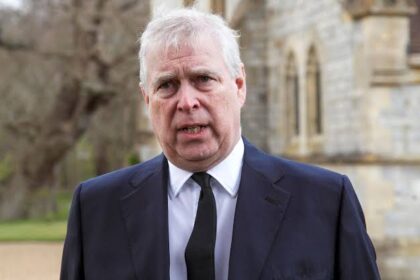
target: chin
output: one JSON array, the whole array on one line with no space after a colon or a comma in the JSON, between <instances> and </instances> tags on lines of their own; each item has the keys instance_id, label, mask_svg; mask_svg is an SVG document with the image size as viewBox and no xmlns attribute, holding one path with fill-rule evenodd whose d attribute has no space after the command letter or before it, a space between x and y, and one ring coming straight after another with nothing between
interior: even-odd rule
<instances>
[{"instance_id":1,"label":"chin","mask_svg":"<svg viewBox=\"0 0 420 280\"><path fill-rule=\"evenodd\" d=\"M198 154L187 154L189 155L184 155L186 156L182 157L188 161L198 162L201 161L205 161L211 158L212 157L208 155Z\"/></svg>"},{"instance_id":2,"label":"chin","mask_svg":"<svg viewBox=\"0 0 420 280\"><path fill-rule=\"evenodd\" d=\"M180 153L179 153L185 160L192 161L205 161L211 158L216 154L217 150L213 151L209 151L207 148L206 150L202 150L184 151Z\"/></svg>"}]
</instances>

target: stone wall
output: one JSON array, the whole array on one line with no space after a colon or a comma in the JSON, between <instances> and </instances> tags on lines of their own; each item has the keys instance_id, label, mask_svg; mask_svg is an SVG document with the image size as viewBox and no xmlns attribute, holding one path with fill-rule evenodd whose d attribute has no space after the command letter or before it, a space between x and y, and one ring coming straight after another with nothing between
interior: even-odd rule
<instances>
[{"instance_id":1,"label":"stone wall","mask_svg":"<svg viewBox=\"0 0 420 280\"><path fill-rule=\"evenodd\" d=\"M268 98L269 120L268 130L270 151L276 153L288 153L283 137L287 120L285 114L285 60L291 52L296 57L299 74L300 98L300 124L304 129L300 134L298 141L299 148L293 151L296 156L310 156L312 153L307 133L306 110L306 87L307 57L310 46L314 46L318 52L321 65L323 117L324 130L320 151L324 156L331 157L343 156L362 157L368 155L379 158L406 159L420 159L418 144L420 130L418 118L420 75L419 70L409 68L406 51L408 44L409 18L401 16L372 16L355 20L337 0L322 0L318 1L267 1L266 11L267 19L267 34Z\"/></svg>"},{"instance_id":2,"label":"stone wall","mask_svg":"<svg viewBox=\"0 0 420 280\"><path fill-rule=\"evenodd\" d=\"M268 135L267 122L268 118L267 111L267 85L266 81L267 73L267 68L265 63L266 59L266 34L265 11L264 6L258 5L251 5L250 9L253 13L247 13L236 28L240 30L241 36L240 44L241 48L241 58L245 63L245 67L247 83L247 98L245 106L242 112L242 133L252 142L263 149L267 149L267 143Z\"/></svg>"},{"instance_id":3,"label":"stone wall","mask_svg":"<svg viewBox=\"0 0 420 280\"><path fill-rule=\"evenodd\" d=\"M371 89L367 95L363 98L366 109L366 123L369 128L365 134L365 152L377 155L383 158L402 160L414 160L419 158L420 154L420 85L403 85L398 87L376 87Z\"/></svg>"},{"instance_id":4,"label":"stone wall","mask_svg":"<svg viewBox=\"0 0 420 280\"><path fill-rule=\"evenodd\" d=\"M379 164L365 165L356 164L352 165L326 165L330 169L348 175L352 182L364 210L368 232L374 243L377 254L377 260L383 280L412 280L419 279L420 269L418 265L420 261L420 220L417 215L420 211L420 166L400 165L383 165Z\"/></svg>"},{"instance_id":5,"label":"stone wall","mask_svg":"<svg viewBox=\"0 0 420 280\"><path fill-rule=\"evenodd\" d=\"M270 142L271 151L279 153L285 152L281 138L285 120L281 117L285 111L284 94L284 60L291 52L295 56L298 64L301 107L301 127L307 127L305 111L305 90L306 86L305 82L307 55L310 47L315 46L319 55L322 77L322 99L324 106L323 116L325 132L323 152L327 154L333 154L338 151L345 153L357 150L360 143L360 107L357 101L358 93L353 91L354 87L354 66L353 62L354 44L354 28L349 17L344 14L339 3L331 0L322 0L318 1L269 1L267 5L268 23L268 62L271 74L269 87L270 111L279 111L282 125L278 123L278 119L270 119L270 135L275 136ZM300 148L297 154L304 155L309 153L307 145L307 130L302 130L300 140Z\"/></svg>"},{"instance_id":6,"label":"stone wall","mask_svg":"<svg viewBox=\"0 0 420 280\"><path fill-rule=\"evenodd\" d=\"M317 49L321 66L324 131L320 153L324 162L333 161L352 162L352 164L323 164L330 168L348 175L352 181L365 212L368 230L377 249L378 261L383 279L407 280L418 279L420 272L420 223L417 214L420 210L420 72L407 63L408 16L376 16L354 19L337 0L301 1L286 0L282 1L268 0L266 4L267 28L267 51L266 64L268 68L267 84L268 132L268 146L271 153L282 155L287 154L309 161L315 161L306 130L302 131L297 140L297 148L287 146L286 135L285 69L287 56L292 52L295 56L299 74L300 125L306 127L306 69L308 51L312 45Z\"/></svg>"}]
</instances>

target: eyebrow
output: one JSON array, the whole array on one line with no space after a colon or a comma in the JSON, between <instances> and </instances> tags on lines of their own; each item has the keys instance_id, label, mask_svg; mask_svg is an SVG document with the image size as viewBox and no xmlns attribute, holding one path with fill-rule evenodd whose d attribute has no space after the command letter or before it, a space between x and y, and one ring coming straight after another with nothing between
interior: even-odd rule
<instances>
[{"instance_id":1,"label":"eyebrow","mask_svg":"<svg viewBox=\"0 0 420 280\"><path fill-rule=\"evenodd\" d=\"M188 74L191 75L197 76L198 75L204 75L202 74L213 76L218 76L217 72L207 69L209 68L198 67L196 68L194 68L189 71Z\"/></svg>"},{"instance_id":2,"label":"eyebrow","mask_svg":"<svg viewBox=\"0 0 420 280\"><path fill-rule=\"evenodd\" d=\"M176 74L171 72L166 72L168 73L163 73L161 74L152 81L152 87L155 88L156 86L161 84L162 82L167 81L174 79L177 75Z\"/></svg>"},{"instance_id":3,"label":"eyebrow","mask_svg":"<svg viewBox=\"0 0 420 280\"><path fill-rule=\"evenodd\" d=\"M152 81L152 87L155 88L163 82L172 80L177 77L177 73L171 72L162 72L161 74ZM216 71L209 70L208 68L202 67L197 67L189 70L187 73L188 76L208 75L212 76L217 77L219 76Z\"/></svg>"}]
</instances>

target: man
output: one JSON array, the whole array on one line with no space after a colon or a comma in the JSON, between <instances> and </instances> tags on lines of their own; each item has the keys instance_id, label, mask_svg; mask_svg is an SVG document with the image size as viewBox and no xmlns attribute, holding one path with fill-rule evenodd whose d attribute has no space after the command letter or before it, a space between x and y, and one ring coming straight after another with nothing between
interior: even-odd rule
<instances>
[{"instance_id":1,"label":"man","mask_svg":"<svg viewBox=\"0 0 420 280\"><path fill-rule=\"evenodd\" d=\"M164 153L149 161L95 178L81 184L75 192L69 220L63 256L61 279L145 279L198 280L297 279L379 279L374 248L366 232L363 213L353 189L347 177L322 169L289 161L264 154L241 137L240 112L246 97L246 88L244 67L240 59L236 33L228 27L220 17L188 9L182 9L152 20L142 35L140 55L141 69L141 91L148 108L154 132Z\"/></svg>"}]
</instances>

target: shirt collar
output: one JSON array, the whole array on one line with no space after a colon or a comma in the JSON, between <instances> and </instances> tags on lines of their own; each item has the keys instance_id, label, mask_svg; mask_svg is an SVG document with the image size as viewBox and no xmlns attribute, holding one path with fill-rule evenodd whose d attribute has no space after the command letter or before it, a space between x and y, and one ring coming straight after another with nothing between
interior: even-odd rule
<instances>
[{"instance_id":1,"label":"shirt collar","mask_svg":"<svg viewBox=\"0 0 420 280\"><path fill-rule=\"evenodd\" d=\"M241 137L229 155L221 162L206 172L209 174L221 184L224 189L228 192L230 196L234 197L238 192L241 174L244 151L244 144ZM169 171L169 192L170 198L176 197L193 173L182 169L174 165L168 159Z\"/></svg>"}]
</instances>

